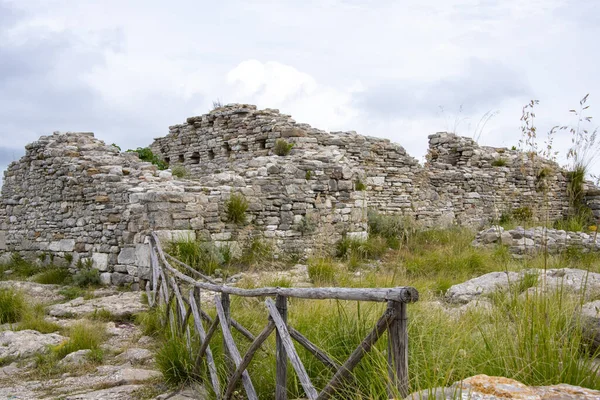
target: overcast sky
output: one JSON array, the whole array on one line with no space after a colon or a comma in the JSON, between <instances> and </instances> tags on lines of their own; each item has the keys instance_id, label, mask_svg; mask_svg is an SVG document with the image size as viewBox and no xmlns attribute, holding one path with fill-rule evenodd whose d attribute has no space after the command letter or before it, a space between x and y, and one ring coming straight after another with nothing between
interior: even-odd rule
<instances>
[{"instance_id":1,"label":"overcast sky","mask_svg":"<svg viewBox=\"0 0 600 400\"><path fill-rule=\"evenodd\" d=\"M600 44L600 2L596 0L375 0L299 0L293 1L215 0L76 0L0 0L0 170L23 154L25 144L54 131L92 131L106 143L117 143L124 149L150 145L152 138L167 135L169 125L183 122L186 117L206 113L217 98L224 103L249 102L264 108L278 108L298 120L326 130L355 130L361 134L390 138L421 160L426 151L428 134L447 129L472 138L480 119L488 111L499 112L482 130L480 144L512 147L519 141L521 107L531 99L540 99L537 118L540 137L553 125L574 122L567 110L576 107L583 94L590 93L588 114L600 116ZM557 148L564 151L570 146L567 135L557 139Z\"/></svg>"}]
</instances>

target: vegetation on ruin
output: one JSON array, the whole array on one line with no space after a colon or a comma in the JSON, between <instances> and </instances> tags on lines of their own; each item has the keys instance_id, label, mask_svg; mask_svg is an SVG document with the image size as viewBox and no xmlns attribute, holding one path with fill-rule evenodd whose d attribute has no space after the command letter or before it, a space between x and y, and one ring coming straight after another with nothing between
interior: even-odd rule
<instances>
[{"instance_id":1,"label":"vegetation on ruin","mask_svg":"<svg viewBox=\"0 0 600 400\"><path fill-rule=\"evenodd\" d=\"M289 143L284 139L277 139L275 143L275 145L273 149L274 154L278 155L279 156L285 156L289 154L294 146L294 143Z\"/></svg>"},{"instance_id":2,"label":"vegetation on ruin","mask_svg":"<svg viewBox=\"0 0 600 400\"><path fill-rule=\"evenodd\" d=\"M149 147L143 148L139 147L134 150L130 149L126 151L128 152L137 153L138 157L143 161L149 162L157 166L158 170L165 170L170 166L163 160L162 160L153 153Z\"/></svg>"},{"instance_id":3,"label":"vegetation on ruin","mask_svg":"<svg viewBox=\"0 0 600 400\"><path fill-rule=\"evenodd\" d=\"M244 195L240 193L232 193L229 199L224 203L227 221L237 224L243 224L247 221L246 211L248 210L249 204Z\"/></svg>"},{"instance_id":4,"label":"vegetation on ruin","mask_svg":"<svg viewBox=\"0 0 600 400\"><path fill-rule=\"evenodd\" d=\"M174 177L180 178L184 178L188 176L189 174L188 170L182 165L176 165L171 168L171 172Z\"/></svg>"}]
</instances>

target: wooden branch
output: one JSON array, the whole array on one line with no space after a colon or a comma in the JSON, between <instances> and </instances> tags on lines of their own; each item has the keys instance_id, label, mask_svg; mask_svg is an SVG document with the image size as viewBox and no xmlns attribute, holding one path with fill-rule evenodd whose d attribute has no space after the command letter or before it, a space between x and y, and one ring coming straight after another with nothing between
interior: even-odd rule
<instances>
[{"instance_id":1,"label":"wooden branch","mask_svg":"<svg viewBox=\"0 0 600 400\"><path fill-rule=\"evenodd\" d=\"M210 326L205 339L202 344L199 350L196 360L196 367L198 367L200 361L204 355L205 352L207 352L210 341L214 335L219 325L219 317L217 316L214 320L213 324Z\"/></svg>"},{"instance_id":2,"label":"wooden branch","mask_svg":"<svg viewBox=\"0 0 600 400\"><path fill-rule=\"evenodd\" d=\"M205 349L210 377L214 392L218 400L221 393L221 390L215 361L211 350L208 344L209 338L208 339L202 324L202 320L198 311L199 307L195 297L195 289L191 289L189 295L189 300L190 309L192 313L195 326L203 346L206 342L206 349ZM200 297L198 292L198 298Z\"/></svg>"},{"instance_id":3,"label":"wooden branch","mask_svg":"<svg viewBox=\"0 0 600 400\"><path fill-rule=\"evenodd\" d=\"M304 390L309 400L313 400L317 398L317 392L313 386L307 373L306 370L295 349L291 338L284 322L275 304L272 299L267 298L265 302L271 316L276 326L278 333L280 336L287 355L291 363L294 368Z\"/></svg>"},{"instance_id":4,"label":"wooden branch","mask_svg":"<svg viewBox=\"0 0 600 400\"><path fill-rule=\"evenodd\" d=\"M217 283L209 277L210 276L205 275L191 267L174 257L167 253L165 253L166 257L170 259L170 260L183 267L187 270L205 280L210 283L215 284Z\"/></svg>"},{"instance_id":5,"label":"wooden branch","mask_svg":"<svg viewBox=\"0 0 600 400\"><path fill-rule=\"evenodd\" d=\"M412 287L380 288L286 288L275 287L252 289L245 289L196 281L170 266L161 248L156 234L153 232L152 237L156 245L157 250L166 270L167 270L180 280L205 290L222 293L236 295L244 297L256 297L281 295L287 297L311 299L330 299L364 301L369 301L386 302L391 300L408 303L418 301L418 291Z\"/></svg>"},{"instance_id":6,"label":"wooden branch","mask_svg":"<svg viewBox=\"0 0 600 400\"><path fill-rule=\"evenodd\" d=\"M227 301L223 302L218 296L215 296L215 303L217 314L219 318L225 346L228 351L231 358L237 368L241 365L242 359L233 339L229 326L226 312L223 303L227 306ZM251 400L258 400L258 397L250 379L248 372L245 369L242 373L242 382L246 392L247 397Z\"/></svg>"},{"instance_id":7,"label":"wooden branch","mask_svg":"<svg viewBox=\"0 0 600 400\"><path fill-rule=\"evenodd\" d=\"M398 395L402 398L407 397L409 393L408 370L408 341L406 304L397 302L389 302L387 307L394 310L396 316L390 323L388 330L389 339L388 342L388 360L390 384L388 388L388 393L392 398Z\"/></svg>"},{"instance_id":8,"label":"wooden branch","mask_svg":"<svg viewBox=\"0 0 600 400\"><path fill-rule=\"evenodd\" d=\"M330 381L318 396L317 400L325 400L331 397L338 386L349 376L351 372L364 356L372 347L383 334L386 330L389 324L396 316L395 310L388 308L383 315L378 321L374 329L370 332L356 349L334 375Z\"/></svg>"},{"instance_id":9,"label":"wooden branch","mask_svg":"<svg viewBox=\"0 0 600 400\"><path fill-rule=\"evenodd\" d=\"M330 369L335 372L340 368L340 365L332 359L324 352L298 331L291 327L288 327L290 336L300 344L314 356L320 361L324 364Z\"/></svg>"},{"instance_id":10,"label":"wooden branch","mask_svg":"<svg viewBox=\"0 0 600 400\"><path fill-rule=\"evenodd\" d=\"M281 332L278 329L276 337L276 385L275 400L287 400L287 359L285 347L283 341ZM275 305L278 313L285 327L287 323L287 299L279 294L276 298Z\"/></svg>"},{"instance_id":11,"label":"wooden branch","mask_svg":"<svg viewBox=\"0 0 600 400\"><path fill-rule=\"evenodd\" d=\"M255 340L255 336L248 330L236 320L234 318L230 318L231 324L234 328L239 331L242 335L248 339L248 340L253 341ZM205 319L208 323L212 323L212 317L202 310L201 311L201 315L203 319Z\"/></svg>"},{"instance_id":12,"label":"wooden branch","mask_svg":"<svg viewBox=\"0 0 600 400\"><path fill-rule=\"evenodd\" d=\"M275 324L271 321L270 321L263 331L259 334L250 346L243 359L240 365L236 369L229 382L223 399L226 400L230 400L236 385L243 373L247 368L252 360L253 357L256 352L266 340L275 328Z\"/></svg>"},{"instance_id":13,"label":"wooden branch","mask_svg":"<svg viewBox=\"0 0 600 400\"><path fill-rule=\"evenodd\" d=\"M177 283L173 277L170 277L169 281L174 293L177 301L178 313L179 319L178 319L181 325L180 327L182 330L184 326L183 324L183 320L185 316L185 305L179 287Z\"/></svg>"}]
</instances>

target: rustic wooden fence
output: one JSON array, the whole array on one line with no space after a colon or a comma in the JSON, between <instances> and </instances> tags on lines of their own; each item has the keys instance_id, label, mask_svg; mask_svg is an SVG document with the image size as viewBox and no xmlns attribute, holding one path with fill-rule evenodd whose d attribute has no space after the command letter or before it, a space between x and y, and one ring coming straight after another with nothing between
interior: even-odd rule
<instances>
[{"instance_id":1,"label":"rustic wooden fence","mask_svg":"<svg viewBox=\"0 0 600 400\"><path fill-rule=\"evenodd\" d=\"M185 333L190 350L192 337L189 325L190 318L201 342L196 359L197 365L206 357L211 384L218 399L228 400L232 398L237 384L241 381L248 399L259 399L247 370L254 356L273 331L276 331L276 400L287 400L287 360L289 360L309 400L322 400L330 398L344 381L349 378L353 369L384 333L388 331L388 352L389 393L408 396L408 365L407 304L418 300L418 291L411 287L379 288L270 288L244 289L217 284L213 280L166 253L162 249L158 237L152 232L150 241L152 278L146 288L150 307L161 305L166 306L165 322ZM287 298L348 300L361 301L387 302L387 308L372 330L341 366L302 334L287 324ZM269 315L266 327L256 336L230 316L230 295L249 297L267 297L265 302ZM305 348L333 372L333 377L320 392L314 387L294 346L292 339ZM217 367L209 344L219 326L222 332L228 378L223 391L217 372ZM213 319L201 308L200 290L216 293L214 300L217 315ZM251 342L246 354L242 357L232 336L232 328L236 329ZM199 279L194 279L172 266L170 262L177 265L183 270ZM186 297L182 292L181 286L182 282L190 288ZM206 321L208 329L203 326Z\"/></svg>"}]
</instances>

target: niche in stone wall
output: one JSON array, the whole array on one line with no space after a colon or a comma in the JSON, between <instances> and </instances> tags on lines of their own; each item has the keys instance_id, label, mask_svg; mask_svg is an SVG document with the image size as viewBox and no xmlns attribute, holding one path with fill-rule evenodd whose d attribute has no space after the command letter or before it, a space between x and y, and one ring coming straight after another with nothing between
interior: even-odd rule
<instances>
[{"instance_id":1,"label":"niche in stone wall","mask_svg":"<svg viewBox=\"0 0 600 400\"><path fill-rule=\"evenodd\" d=\"M208 152L208 158L209 160L213 160L215 156L214 151L211 149L209 149Z\"/></svg>"},{"instance_id":2,"label":"niche in stone wall","mask_svg":"<svg viewBox=\"0 0 600 400\"><path fill-rule=\"evenodd\" d=\"M231 153L232 150L231 147L228 142L225 142L222 146L222 148L226 156L229 157Z\"/></svg>"},{"instance_id":3,"label":"niche in stone wall","mask_svg":"<svg viewBox=\"0 0 600 400\"><path fill-rule=\"evenodd\" d=\"M199 164L200 162L200 156L199 152L194 152L191 157L191 160L192 164Z\"/></svg>"},{"instance_id":4,"label":"niche in stone wall","mask_svg":"<svg viewBox=\"0 0 600 400\"><path fill-rule=\"evenodd\" d=\"M183 154L180 154L178 157L179 164L180 163L184 163L184 161L185 159Z\"/></svg>"},{"instance_id":5,"label":"niche in stone wall","mask_svg":"<svg viewBox=\"0 0 600 400\"><path fill-rule=\"evenodd\" d=\"M260 150L261 149L266 149L266 140L268 139L258 139L257 142Z\"/></svg>"},{"instance_id":6,"label":"niche in stone wall","mask_svg":"<svg viewBox=\"0 0 600 400\"><path fill-rule=\"evenodd\" d=\"M249 150L248 145L246 142L242 142L244 143L241 143L241 150L243 151L247 151Z\"/></svg>"},{"instance_id":7,"label":"niche in stone wall","mask_svg":"<svg viewBox=\"0 0 600 400\"><path fill-rule=\"evenodd\" d=\"M164 160L164 161L168 166L170 163L170 157L165 157Z\"/></svg>"}]
</instances>

